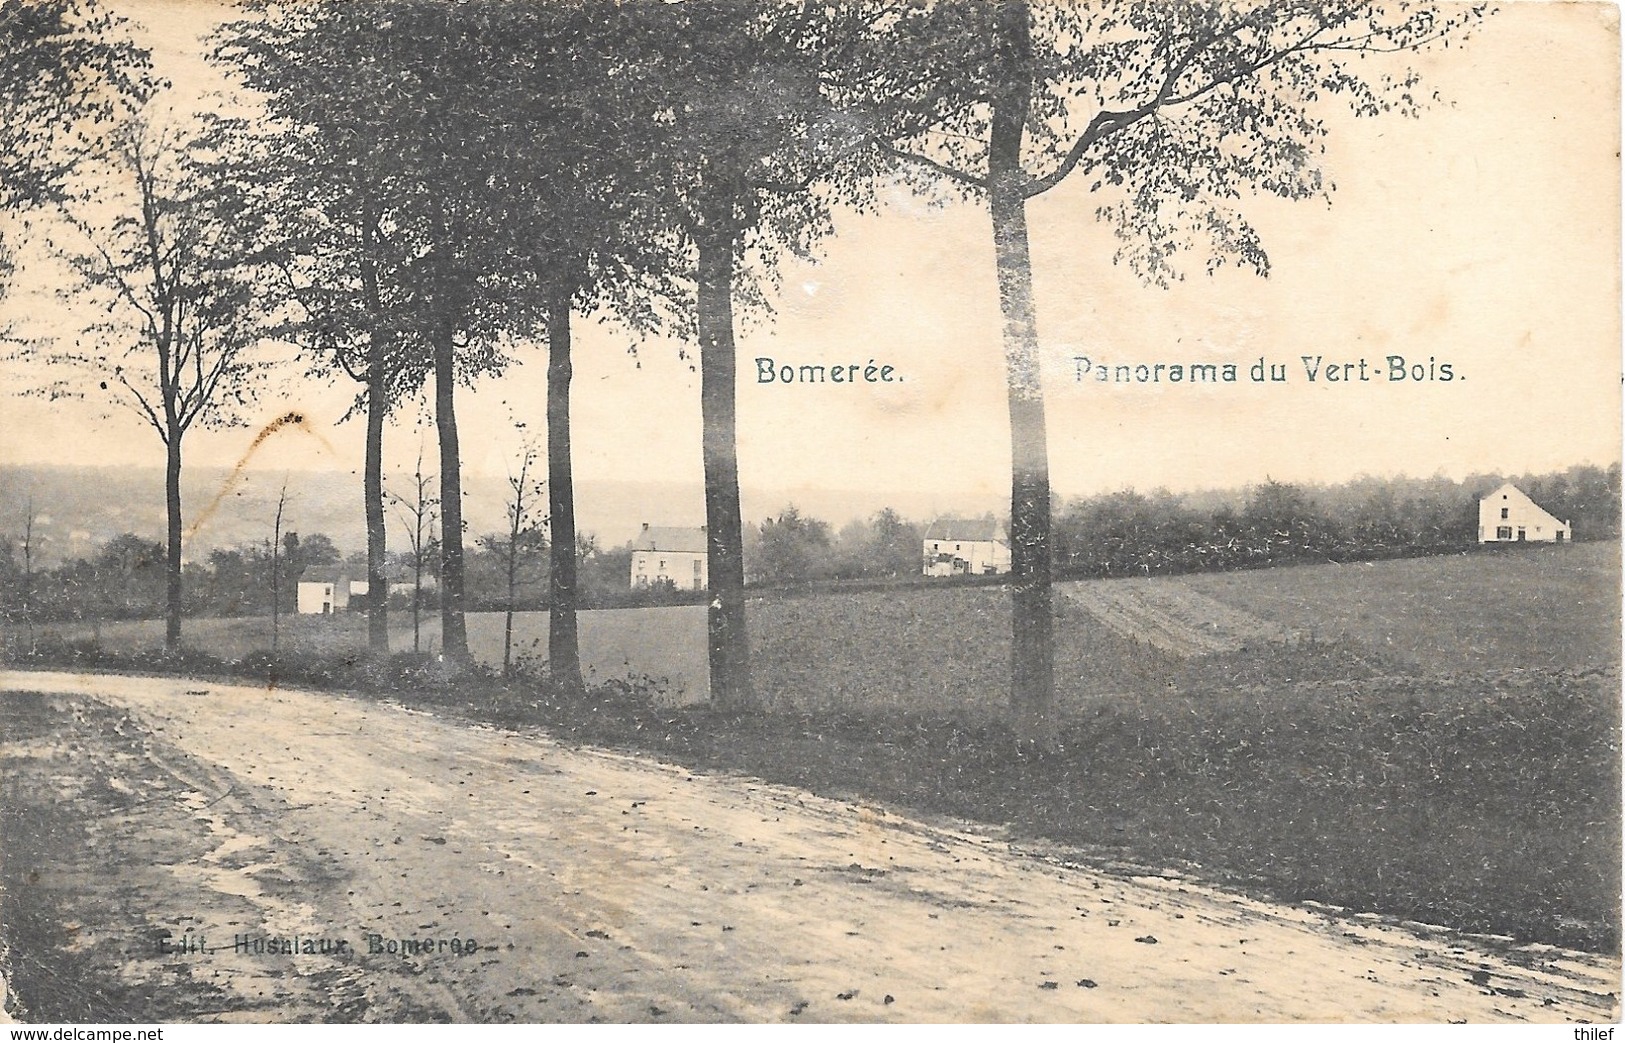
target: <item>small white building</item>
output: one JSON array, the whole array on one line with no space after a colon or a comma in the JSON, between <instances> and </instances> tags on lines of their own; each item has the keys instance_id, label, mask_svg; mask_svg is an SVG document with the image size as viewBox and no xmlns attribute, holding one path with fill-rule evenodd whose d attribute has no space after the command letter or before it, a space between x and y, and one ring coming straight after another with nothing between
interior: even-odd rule
<instances>
[{"instance_id":1,"label":"small white building","mask_svg":"<svg viewBox=\"0 0 1625 1043\"><path fill-rule=\"evenodd\" d=\"M708 549L706 528L654 527L645 522L638 537L634 542L630 568L630 585L632 589L645 588L669 581L679 590L700 590L708 588Z\"/></svg>"},{"instance_id":2,"label":"small white building","mask_svg":"<svg viewBox=\"0 0 1625 1043\"><path fill-rule=\"evenodd\" d=\"M1002 525L990 516L980 519L940 518L927 527L923 542L924 575L942 577L961 575L989 575L1007 573L1011 570L1011 554L1008 537Z\"/></svg>"},{"instance_id":3,"label":"small white building","mask_svg":"<svg viewBox=\"0 0 1625 1043\"><path fill-rule=\"evenodd\" d=\"M1572 539L1572 530L1569 522L1559 520L1538 505L1512 483L1506 483L1480 500L1478 537L1480 544L1512 542L1566 542Z\"/></svg>"},{"instance_id":4,"label":"small white building","mask_svg":"<svg viewBox=\"0 0 1625 1043\"><path fill-rule=\"evenodd\" d=\"M367 580L352 580L342 573L308 573L298 581L296 606L298 614L328 615L348 610L352 596L365 598L370 587Z\"/></svg>"}]
</instances>

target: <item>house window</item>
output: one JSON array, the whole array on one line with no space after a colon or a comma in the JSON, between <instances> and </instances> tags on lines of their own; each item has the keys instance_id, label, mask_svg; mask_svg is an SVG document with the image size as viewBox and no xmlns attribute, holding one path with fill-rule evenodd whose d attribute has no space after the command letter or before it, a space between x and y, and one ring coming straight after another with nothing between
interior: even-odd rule
<instances>
[{"instance_id":1,"label":"house window","mask_svg":"<svg viewBox=\"0 0 1625 1043\"><path fill-rule=\"evenodd\" d=\"M962 549L962 545L957 543L955 545L955 551L958 551Z\"/></svg>"},{"instance_id":2,"label":"house window","mask_svg":"<svg viewBox=\"0 0 1625 1043\"><path fill-rule=\"evenodd\" d=\"M1503 521L1509 518L1509 508L1503 507L1500 511L1500 517Z\"/></svg>"},{"instance_id":3,"label":"house window","mask_svg":"<svg viewBox=\"0 0 1625 1043\"><path fill-rule=\"evenodd\" d=\"M1496 530L1496 540L1510 540L1512 537L1512 528L1509 526L1499 526Z\"/></svg>"},{"instance_id":4,"label":"house window","mask_svg":"<svg viewBox=\"0 0 1625 1043\"><path fill-rule=\"evenodd\" d=\"M658 567L662 570L666 569L666 562L664 559L660 559Z\"/></svg>"}]
</instances>

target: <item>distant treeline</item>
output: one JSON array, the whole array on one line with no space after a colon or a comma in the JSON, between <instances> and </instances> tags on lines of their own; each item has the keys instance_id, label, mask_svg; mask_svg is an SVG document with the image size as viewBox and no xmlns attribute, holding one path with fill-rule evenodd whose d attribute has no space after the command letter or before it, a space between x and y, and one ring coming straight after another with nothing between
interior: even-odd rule
<instances>
[{"instance_id":1,"label":"distant treeline","mask_svg":"<svg viewBox=\"0 0 1625 1043\"><path fill-rule=\"evenodd\" d=\"M1558 519L1571 522L1575 540L1617 539L1620 535L1620 467L1577 466L1558 473L1519 476L1475 475L1465 479L1362 478L1338 485L1309 487L1270 481L1241 492L1182 495L1128 490L1066 501L1054 520L1055 570L1061 576L1101 577L1211 571L1322 561L1356 561L1457 552L1477 544L1478 499L1509 479ZM747 581L758 589L907 581L922 576L925 522L910 521L889 508L838 529L791 506L745 531ZM20 534L0 535L0 619L10 622L150 618L162 615L165 595L164 548L158 541L127 533L107 542L97 554L44 569L31 559ZM184 605L188 616L269 615L274 594L282 611L294 612L298 580L319 572L363 579L366 565L361 555L346 559L327 536L286 534L274 555L269 541L212 554L183 570ZM702 602L705 593L663 588L630 589L631 543L607 550L586 536L578 548L578 579L584 608ZM495 536L477 541L468 563L468 604L478 612L508 608L505 549ZM549 559L545 537L525 543L515 567L514 609L545 610ZM414 575L422 575L421 609L436 608L435 547L428 546L418 574L411 555L394 556L391 604L409 609Z\"/></svg>"},{"instance_id":2,"label":"distant treeline","mask_svg":"<svg viewBox=\"0 0 1625 1043\"><path fill-rule=\"evenodd\" d=\"M1555 517L1571 522L1576 541L1620 538L1620 464L1606 468L1579 466L1557 473L1517 476L1473 475L1460 482L1446 478L1360 478L1340 485L1308 487L1268 480L1227 502L1204 508L1190 506L1187 498L1161 491L1143 494L1130 490L1069 501L1054 522L1055 564L1058 573L1074 576L1123 576L1224 570L1318 561L1357 561L1458 552L1478 543L1478 501L1509 479Z\"/></svg>"},{"instance_id":3,"label":"distant treeline","mask_svg":"<svg viewBox=\"0 0 1625 1043\"><path fill-rule=\"evenodd\" d=\"M1069 500L1060 506L1053 523L1054 568L1062 576L1099 577L1214 571L1320 561L1357 561L1458 552L1478 544L1478 500L1509 479L1557 518L1571 522L1576 540L1618 539L1620 535L1620 464L1609 467L1577 466L1561 472L1523 476L1473 475L1459 482L1448 478L1364 477L1332 486L1307 486L1271 481L1238 492L1180 495L1161 490L1145 493L1129 490ZM747 579L755 586L786 586L921 576L925 523L909 521L890 509L837 530L790 507L745 532Z\"/></svg>"},{"instance_id":4,"label":"distant treeline","mask_svg":"<svg viewBox=\"0 0 1625 1043\"><path fill-rule=\"evenodd\" d=\"M165 552L161 540L128 532L103 543L95 553L47 566L28 553L24 534L0 534L0 622L15 624L158 618L164 613L166 593ZM269 616L274 604L282 613L295 614L299 581L312 578L366 580L365 554L345 555L325 533L285 533L274 554L270 539L211 551L205 560L185 563L182 570L182 609L188 617ZM584 607L616 607L693 601L679 592L629 589L631 545L603 551L589 535L579 541L578 581ZM390 554L388 599L393 609L410 612L416 595L420 612L431 613L439 608L438 545L430 540L419 556L409 551ZM500 611L508 607L507 542L495 533L475 540L466 561L468 606L473 611ZM515 545L513 607L519 610L545 610L549 579L548 542L542 535ZM349 609L363 611L366 599L356 598Z\"/></svg>"},{"instance_id":5,"label":"distant treeline","mask_svg":"<svg viewBox=\"0 0 1625 1043\"><path fill-rule=\"evenodd\" d=\"M138 619L163 615L166 590L164 545L159 540L127 532L106 542L93 554L44 568L27 553L25 540L0 535L0 614L9 622ZM274 595L284 611L293 612L298 579L308 571L340 566L340 553L329 538L318 532L302 542L296 533L287 533L274 554L269 540L239 548L213 550L205 562L187 563L183 569L183 602L189 615L229 616L270 614Z\"/></svg>"}]
</instances>

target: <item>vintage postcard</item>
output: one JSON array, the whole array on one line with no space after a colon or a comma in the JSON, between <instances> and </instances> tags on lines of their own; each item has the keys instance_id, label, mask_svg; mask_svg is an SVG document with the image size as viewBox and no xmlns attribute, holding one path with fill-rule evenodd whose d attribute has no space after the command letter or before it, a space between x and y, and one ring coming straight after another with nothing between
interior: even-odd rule
<instances>
[{"instance_id":1,"label":"vintage postcard","mask_svg":"<svg viewBox=\"0 0 1625 1043\"><path fill-rule=\"evenodd\" d=\"M1620 10L1610 2L807 2L753 0L0 0L0 1021L131 1027L248 1023L1115 1023L1573 1024L1576 1039L1607 1040L1620 1018Z\"/></svg>"}]
</instances>

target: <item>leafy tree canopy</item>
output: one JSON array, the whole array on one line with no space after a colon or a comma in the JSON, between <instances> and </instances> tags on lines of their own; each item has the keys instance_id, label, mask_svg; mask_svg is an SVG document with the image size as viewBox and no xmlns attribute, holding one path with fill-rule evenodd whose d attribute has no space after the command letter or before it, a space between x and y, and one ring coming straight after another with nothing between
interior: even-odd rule
<instances>
[{"instance_id":1,"label":"leafy tree canopy","mask_svg":"<svg viewBox=\"0 0 1625 1043\"><path fill-rule=\"evenodd\" d=\"M133 104L143 100L153 92L148 52L123 37L123 21L107 13L93 0L0 0L0 210L60 199L67 188L67 177L78 159L99 149L106 133Z\"/></svg>"},{"instance_id":2,"label":"leafy tree canopy","mask_svg":"<svg viewBox=\"0 0 1625 1043\"><path fill-rule=\"evenodd\" d=\"M1030 199L1076 176L1102 195L1096 214L1114 227L1120 241L1116 259L1154 283L1181 277L1181 255L1205 256L1209 270L1228 261L1267 273L1268 259L1258 235L1237 206L1246 192L1301 199L1330 192L1321 164L1328 130L1320 103L1336 96L1361 117L1387 112L1414 114L1430 99L1413 68L1382 56L1459 42L1486 13L1488 5L1302 0L1175 2L1164 0L1123 0L1112 4L1032 3L1028 65L1033 81L1023 129L1021 192ZM992 96L1005 85L994 25L999 6L965 0L903 9L858 73L892 81L884 90L910 93L913 101L892 124L887 151L963 192L987 191Z\"/></svg>"}]
</instances>

